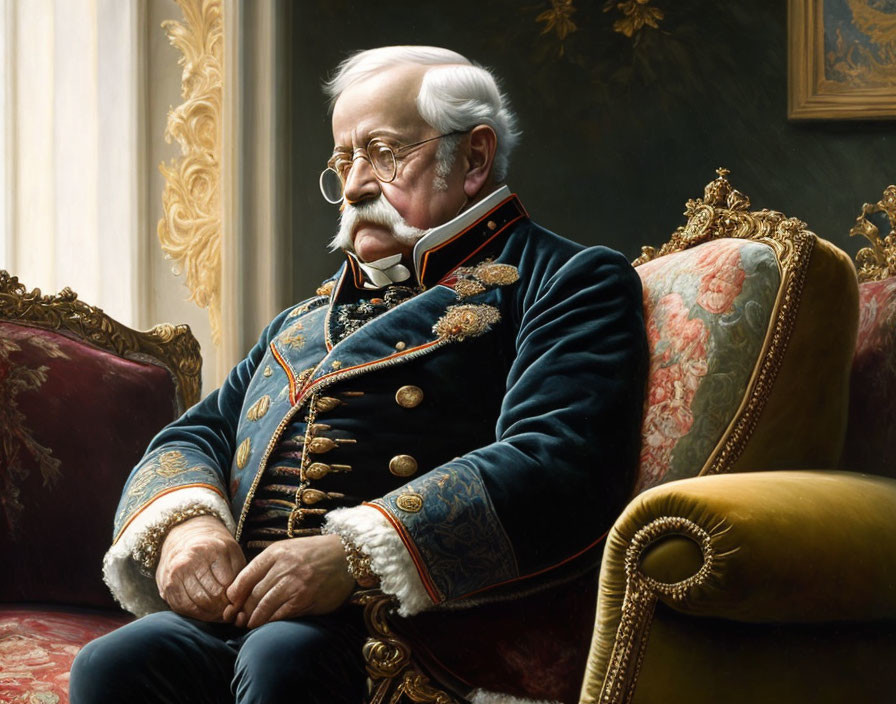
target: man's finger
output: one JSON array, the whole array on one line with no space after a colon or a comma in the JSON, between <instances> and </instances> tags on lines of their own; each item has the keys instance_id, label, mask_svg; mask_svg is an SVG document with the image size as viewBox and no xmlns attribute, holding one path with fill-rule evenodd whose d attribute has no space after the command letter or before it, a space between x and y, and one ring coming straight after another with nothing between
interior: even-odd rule
<instances>
[{"instance_id":1,"label":"man's finger","mask_svg":"<svg viewBox=\"0 0 896 704\"><path fill-rule=\"evenodd\" d=\"M216 556L210 565L210 573L217 584L222 591L226 590L232 582L237 572L233 570L232 561L229 554Z\"/></svg>"},{"instance_id":2,"label":"man's finger","mask_svg":"<svg viewBox=\"0 0 896 704\"><path fill-rule=\"evenodd\" d=\"M203 566L198 568L195 574L196 578L210 598L216 601L223 596L226 586L220 583L213 573L212 566Z\"/></svg>"},{"instance_id":3,"label":"man's finger","mask_svg":"<svg viewBox=\"0 0 896 704\"><path fill-rule=\"evenodd\" d=\"M245 556L240 546L234 542L230 547L227 553L232 571L231 580L245 568L247 564Z\"/></svg>"},{"instance_id":4,"label":"man's finger","mask_svg":"<svg viewBox=\"0 0 896 704\"><path fill-rule=\"evenodd\" d=\"M216 599L214 595L210 594L200 582L194 574L188 574L184 576L182 584L187 598L200 610L213 612Z\"/></svg>"},{"instance_id":5,"label":"man's finger","mask_svg":"<svg viewBox=\"0 0 896 704\"><path fill-rule=\"evenodd\" d=\"M266 622L270 622L299 617L308 613L308 607L306 606L299 607L290 600L285 602L268 618Z\"/></svg>"},{"instance_id":6,"label":"man's finger","mask_svg":"<svg viewBox=\"0 0 896 704\"><path fill-rule=\"evenodd\" d=\"M228 588L226 592L227 599L238 608L241 607L258 582L267 572L269 567L267 560L263 560L264 552L242 569Z\"/></svg>"},{"instance_id":7,"label":"man's finger","mask_svg":"<svg viewBox=\"0 0 896 704\"><path fill-rule=\"evenodd\" d=\"M203 618L204 614L201 610L189 597L182 584L175 582L170 585L164 596L165 600L174 612L194 618Z\"/></svg>"},{"instance_id":8,"label":"man's finger","mask_svg":"<svg viewBox=\"0 0 896 704\"><path fill-rule=\"evenodd\" d=\"M290 599L290 594L283 580L274 584L264 594L250 614L244 607L244 611L249 617L247 628L251 629L267 623L275 612L283 607Z\"/></svg>"},{"instance_id":9,"label":"man's finger","mask_svg":"<svg viewBox=\"0 0 896 704\"><path fill-rule=\"evenodd\" d=\"M275 585L275 578L268 572L254 587L242 606L241 611L246 616L246 626L251 620L254 612L260 602Z\"/></svg>"}]
</instances>

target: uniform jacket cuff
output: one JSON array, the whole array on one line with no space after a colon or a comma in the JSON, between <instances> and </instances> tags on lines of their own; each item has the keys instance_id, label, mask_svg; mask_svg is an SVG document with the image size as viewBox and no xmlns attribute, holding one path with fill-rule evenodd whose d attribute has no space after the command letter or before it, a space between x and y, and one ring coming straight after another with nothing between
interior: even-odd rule
<instances>
[{"instance_id":1,"label":"uniform jacket cuff","mask_svg":"<svg viewBox=\"0 0 896 704\"><path fill-rule=\"evenodd\" d=\"M370 557L372 570L380 580L380 588L384 593L396 597L399 603L398 614L402 616L411 616L432 607L434 603L427 594L411 556L397 533L384 516L376 509L366 506L332 510L327 516L324 532L337 533Z\"/></svg>"},{"instance_id":2,"label":"uniform jacket cuff","mask_svg":"<svg viewBox=\"0 0 896 704\"><path fill-rule=\"evenodd\" d=\"M217 516L233 534L235 527L229 508L223 498L215 491L199 487L190 487L165 494L151 503L126 528L105 555L103 563L104 580L115 598L123 608L139 617L150 613L167 609L167 605L159 595L154 576L141 569L139 554L148 539L161 529L166 530L176 525L178 514L203 508L206 513ZM165 535L155 535L156 539L163 540Z\"/></svg>"}]
</instances>

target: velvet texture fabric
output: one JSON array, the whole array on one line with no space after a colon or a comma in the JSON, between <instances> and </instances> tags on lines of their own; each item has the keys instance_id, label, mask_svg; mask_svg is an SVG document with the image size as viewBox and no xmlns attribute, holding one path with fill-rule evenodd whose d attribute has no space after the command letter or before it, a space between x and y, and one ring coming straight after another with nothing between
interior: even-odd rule
<instances>
[{"instance_id":1,"label":"velvet texture fabric","mask_svg":"<svg viewBox=\"0 0 896 704\"><path fill-rule=\"evenodd\" d=\"M154 364L128 360L58 333L9 322L0 322L0 498L0 564L4 565L0 586L0 602L39 602L116 608L101 578L102 556L108 540L114 507L128 471L155 433L175 415L175 386L167 370Z\"/></svg>"},{"instance_id":2,"label":"velvet texture fabric","mask_svg":"<svg viewBox=\"0 0 896 704\"><path fill-rule=\"evenodd\" d=\"M632 702L705 702L892 701L896 680L891 665L896 649L896 547L891 524L896 511L896 483L891 479L831 471L751 473L683 480L649 490L629 505L612 530L602 564L596 631L582 702L596 702L618 625L627 578L624 567L627 551L637 531L657 519L673 516L689 519L710 536L711 569L707 576L685 590L680 598L662 595L649 630ZM672 544L659 539L640 554L640 572L666 584L696 575L704 560L693 561L695 544L688 550L677 537ZM682 561L690 566L689 574L682 573Z\"/></svg>"}]
</instances>

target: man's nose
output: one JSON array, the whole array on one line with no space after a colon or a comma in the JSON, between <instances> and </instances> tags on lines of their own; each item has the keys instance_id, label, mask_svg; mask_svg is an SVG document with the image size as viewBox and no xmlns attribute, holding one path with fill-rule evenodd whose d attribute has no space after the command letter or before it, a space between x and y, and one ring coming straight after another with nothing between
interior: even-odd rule
<instances>
[{"instance_id":1,"label":"man's nose","mask_svg":"<svg viewBox=\"0 0 896 704\"><path fill-rule=\"evenodd\" d=\"M368 159L363 155L358 155L353 160L352 164L347 173L343 191L344 198L349 203L356 203L361 201L378 197L381 191L379 182Z\"/></svg>"}]
</instances>

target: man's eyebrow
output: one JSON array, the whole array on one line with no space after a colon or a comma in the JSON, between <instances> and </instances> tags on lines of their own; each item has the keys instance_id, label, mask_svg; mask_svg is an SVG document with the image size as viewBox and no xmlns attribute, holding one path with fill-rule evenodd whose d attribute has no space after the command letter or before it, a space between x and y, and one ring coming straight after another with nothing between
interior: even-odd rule
<instances>
[{"instance_id":1,"label":"man's eyebrow","mask_svg":"<svg viewBox=\"0 0 896 704\"><path fill-rule=\"evenodd\" d=\"M401 143L402 139L401 135L398 131L388 128L375 128L365 135L362 141L365 147L372 139L388 139L397 143ZM333 153L347 153L353 151L354 147L346 145L335 145L333 149Z\"/></svg>"}]
</instances>

